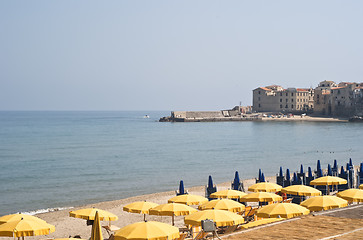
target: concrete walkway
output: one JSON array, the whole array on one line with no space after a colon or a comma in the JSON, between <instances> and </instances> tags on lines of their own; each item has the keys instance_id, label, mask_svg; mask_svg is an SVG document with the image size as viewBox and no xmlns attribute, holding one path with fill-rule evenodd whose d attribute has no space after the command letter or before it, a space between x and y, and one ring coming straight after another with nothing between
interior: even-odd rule
<instances>
[{"instance_id":1,"label":"concrete walkway","mask_svg":"<svg viewBox=\"0 0 363 240\"><path fill-rule=\"evenodd\" d=\"M271 225L264 226L254 229L248 229L244 231L236 232L228 236L223 236L223 239L229 239L233 240L242 239L349 239L363 239L363 205L353 205L348 207L329 211L318 212L310 215L301 217L302 218L288 220Z\"/></svg>"}]
</instances>

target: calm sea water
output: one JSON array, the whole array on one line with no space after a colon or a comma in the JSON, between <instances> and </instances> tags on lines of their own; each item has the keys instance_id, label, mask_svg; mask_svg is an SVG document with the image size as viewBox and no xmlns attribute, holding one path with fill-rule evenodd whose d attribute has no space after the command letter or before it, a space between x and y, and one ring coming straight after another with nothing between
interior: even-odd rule
<instances>
[{"instance_id":1,"label":"calm sea water","mask_svg":"<svg viewBox=\"0 0 363 240\"><path fill-rule=\"evenodd\" d=\"M218 183L233 180L235 170L239 171L241 178L256 177L260 167L266 176L275 175L281 166L297 172L301 164L315 168L318 158L325 167L336 159L340 165L344 165L351 157L355 166L363 161L363 125L352 123L271 122L166 123L157 122L160 117L169 115L171 112L0 112L0 188L1 194L0 215L22 211L35 211L41 209L76 206L88 203L119 199L137 195L177 189L181 179L187 187L207 184L208 176L212 175L214 181ZM142 118L147 113L151 118Z\"/></svg>"}]
</instances>

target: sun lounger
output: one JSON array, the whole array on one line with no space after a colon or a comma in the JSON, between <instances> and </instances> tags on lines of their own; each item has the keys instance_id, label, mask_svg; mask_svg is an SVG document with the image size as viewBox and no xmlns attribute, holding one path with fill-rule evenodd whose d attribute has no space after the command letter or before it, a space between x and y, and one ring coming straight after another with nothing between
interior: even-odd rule
<instances>
[{"instance_id":1,"label":"sun lounger","mask_svg":"<svg viewBox=\"0 0 363 240\"><path fill-rule=\"evenodd\" d=\"M246 222L249 222L254 220L255 215L257 208L251 208L249 212L246 212L244 218Z\"/></svg>"},{"instance_id":2,"label":"sun lounger","mask_svg":"<svg viewBox=\"0 0 363 240\"><path fill-rule=\"evenodd\" d=\"M105 225L107 226L102 226L102 228L104 228L107 232L109 236L110 238L113 233L114 235L114 231L115 232L120 229L120 228L114 225Z\"/></svg>"},{"instance_id":3,"label":"sun lounger","mask_svg":"<svg viewBox=\"0 0 363 240\"><path fill-rule=\"evenodd\" d=\"M203 230L199 232L193 239L193 240L197 240L206 239L209 234L210 233L204 232Z\"/></svg>"}]
</instances>

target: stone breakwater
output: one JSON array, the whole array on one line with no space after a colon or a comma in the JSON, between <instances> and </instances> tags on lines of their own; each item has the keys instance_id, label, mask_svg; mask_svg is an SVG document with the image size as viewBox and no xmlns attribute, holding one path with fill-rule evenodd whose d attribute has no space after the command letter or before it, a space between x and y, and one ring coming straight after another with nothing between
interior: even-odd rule
<instances>
[{"instance_id":1,"label":"stone breakwater","mask_svg":"<svg viewBox=\"0 0 363 240\"><path fill-rule=\"evenodd\" d=\"M223 110L219 111L172 111L171 116L165 117L160 118L159 122L210 122L233 121L296 121L323 122L348 122L348 119L340 118L318 117L314 116L300 115L280 115L282 114L274 115L268 115L264 113L256 113L244 114L234 110Z\"/></svg>"},{"instance_id":2,"label":"stone breakwater","mask_svg":"<svg viewBox=\"0 0 363 240\"><path fill-rule=\"evenodd\" d=\"M230 121L261 121L262 117L257 114L241 114L236 111L232 110L223 110L221 111L175 111L171 112L171 116L165 117L160 118L159 122L209 122Z\"/></svg>"}]
</instances>

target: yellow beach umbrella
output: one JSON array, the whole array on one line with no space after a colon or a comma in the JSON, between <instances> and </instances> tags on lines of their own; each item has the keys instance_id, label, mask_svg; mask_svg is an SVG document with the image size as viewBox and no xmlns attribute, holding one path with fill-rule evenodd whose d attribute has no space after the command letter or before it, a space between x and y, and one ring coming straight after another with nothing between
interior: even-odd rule
<instances>
[{"instance_id":1,"label":"yellow beach umbrella","mask_svg":"<svg viewBox=\"0 0 363 240\"><path fill-rule=\"evenodd\" d=\"M102 232L99 216L98 212L96 210L95 218L92 226L91 239L92 240L103 240Z\"/></svg>"},{"instance_id":2,"label":"yellow beach umbrella","mask_svg":"<svg viewBox=\"0 0 363 240\"><path fill-rule=\"evenodd\" d=\"M310 198L300 203L300 205L305 207L309 209L311 211L319 211L331 209L344 207L348 205L347 201L341 198L334 196L325 195L323 196L318 196Z\"/></svg>"},{"instance_id":3,"label":"yellow beach umbrella","mask_svg":"<svg viewBox=\"0 0 363 240\"><path fill-rule=\"evenodd\" d=\"M145 201L137 201L139 202L134 202L127 205L123 207L123 210L127 212L133 213L137 213L144 214L144 222L146 217L145 213L146 214L149 214L149 210L159 205L159 204L154 203Z\"/></svg>"},{"instance_id":4,"label":"yellow beach umbrella","mask_svg":"<svg viewBox=\"0 0 363 240\"><path fill-rule=\"evenodd\" d=\"M248 194L240 199L241 202L271 202L282 201L282 197L276 194L267 192L256 192Z\"/></svg>"},{"instance_id":5,"label":"yellow beach umbrella","mask_svg":"<svg viewBox=\"0 0 363 240\"><path fill-rule=\"evenodd\" d=\"M55 231L55 227L45 222L29 220L21 219L20 220L16 220L7 222L0 225L0 236L13 237L20 237L31 236L46 235L51 233Z\"/></svg>"},{"instance_id":6,"label":"yellow beach umbrella","mask_svg":"<svg viewBox=\"0 0 363 240\"><path fill-rule=\"evenodd\" d=\"M186 194L182 194L184 195L179 195L172 198L168 200L168 203L179 203L189 205L197 205L202 204L209 201L208 200L208 199L204 197L198 195Z\"/></svg>"},{"instance_id":7,"label":"yellow beach umbrella","mask_svg":"<svg viewBox=\"0 0 363 240\"><path fill-rule=\"evenodd\" d=\"M210 198L223 198L234 199L238 199L248 194L245 193L240 191L235 190L231 190L229 189L227 190L223 190L215 192L210 195Z\"/></svg>"},{"instance_id":8,"label":"yellow beach umbrella","mask_svg":"<svg viewBox=\"0 0 363 240\"><path fill-rule=\"evenodd\" d=\"M81 218L81 219L90 220L94 220L95 218L96 212L98 212L100 220L103 221L114 221L118 219L118 217L114 214L110 213L110 212L95 208L88 208L84 209L80 209L75 211L70 211L69 213L70 217Z\"/></svg>"},{"instance_id":9,"label":"yellow beach umbrella","mask_svg":"<svg viewBox=\"0 0 363 240\"><path fill-rule=\"evenodd\" d=\"M38 221L44 223L46 223L47 222L37 217L31 215L23 214L18 213L20 214L15 214L7 215L0 217L0 224L12 221L18 221L24 219L22 220Z\"/></svg>"},{"instance_id":10,"label":"yellow beach umbrella","mask_svg":"<svg viewBox=\"0 0 363 240\"><path fill-rule=\"evenodd\" d=\"M182 216L191 214L196 212L199 210L195 210L197 209L191 207L184 204L176 203L170 203L166 204L162 204L155 207L149 210L149 214L153 215L166 216L172 216L172 225L174 225L174 216Z\"/></svg>"},{"instance_id":11,"label":"yellow beach umbrella","mask_svg":"<svg viewBox=\"0 0 363 240\"><path fill-rule=\"evenodd\" d=\"M321 191L318 190L312 187L304 185L292 185L281 189L282 194L283 193L295 195L302 196L317 196L321 195Z\"/></svg>"},{"instance_id":12,"label":"yellow beach umbrella","mask_svg":"<svg viewBox=\"0 0 363 240\"><path fill-rule=\"evenodd\" d=\"M203 204L198 207L199 210L216 209L220 210L224 210L234 212L241 212L245 210L245 205L242 204L233 200L227 199L216 199Z\"/></svg>"},{"instance_id":13,"label":"yellow beach umbrella","mask_svg":"<svg viewBox=\"0 0 363 240\"><path fill-rule=\"evenodd\" d=\"M232 226L244 223L244 220L242 216L235 213L223 210L205 210L203 211L197 212L185 217L184 221L186 225L187 224L195 226L201 226L201 221L204 220L209 219L214 221L217 227L226 226Z\"/></svg>"},{"instance_id":14,"label":"yellow beach umbrella","mask_svg":"<svg viewBox=\"0 0 363 240\"><path fill-rule=\"evenodd\" d=\"M261 182L251 185L248 189L248 191L255 192L276 192L281 190L282 188L283 187L279 185L274 183L266 182Z\"/></svg>"},{"instance_id":15,"label":"yellow beach umbrella","mask_svg":"<svg viewBox=\"0 0 363 240\"><path fill-rule=\"evenodd\" d=\"M344 179L339 177L329 176L325 176L323 177L322 177L315 179L310 182L310 185L336 185L347 184L347 180Z\"/></svg>"},{"instance_id":16,"label":"yellow beach umbrella","mask_svg":"<svg viewBox=\"0 0 363 240\"><path fill-rule=\"evenodd\" d=\"M359 189L363 189L363 184L360 184Z\"/></svg>"},{"instance_id":17,"label":"yellow beach umbrella","mask_svg":"<svg viewBox=\"0 0 363 240\"><path fill-rule=\"evenodd\" d=\"M278 204L273 204L265 206L258 210L256 214L258 217L267 218L276 218L280 217L285 218L290 218L303 215L307 215L311 212L306 208L297 204L291 203L276 203Z\"/></svg>"},{"instance_id":18,"label":"yellow beach umbrella","mask_svg":"<svg viewBox=\"0 0 363 240\"><path fill-rule=\"evenodd\" d=\"M167 240L176 239L180 237L179 228L164 223L153 221L149 221L145 222L139 222L126 226L115 232L114 237L115 240Z\"/></svg>"},{"instance_id":19,"label":"yellow beach umbrella","mask_svg":"<svg viewBox=\"0 0 363 240\"><path fill-rule=\"evenodd\" d=\"M348 189L341 192L337 193L337 196L346 200L350 202L363 202L363 190L357 189Z\"/></svg>"}]
</instances>

